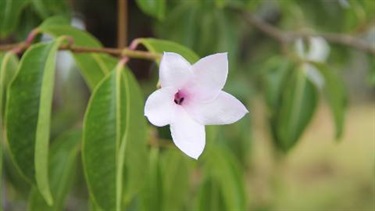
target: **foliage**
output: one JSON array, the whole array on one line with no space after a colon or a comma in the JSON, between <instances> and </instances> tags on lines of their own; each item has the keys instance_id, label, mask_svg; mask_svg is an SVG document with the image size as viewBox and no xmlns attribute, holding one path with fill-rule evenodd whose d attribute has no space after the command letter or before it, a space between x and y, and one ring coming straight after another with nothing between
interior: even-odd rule
<instances>
[{"instance_id":1,"label":"foliage","mask_svg":"<svg viewBox=\"0 0 375 211\"><path fill-rule=\"evenodd\" d=\"M150 81L141 84L125 61L132 58L151 59L157 64L163 52L177 52L193 64L202 56L216 52L229 51L230 73L227 89L249 105L255 94L261 93L267 110L267 121L274 149L285 156L297 146L322 101L326 102L329 106L335 128L335 139L343 136L347 96L340 70L347 63L338 57L351 58L353 50L349 47L340 48L330 43L331 55L325 60L315 60L301 56L295 48L297 37L286 43L263 37L257 27L246 21L246 14L255 14L265 20L264 24L272 24L289 31L303 34L301 39L306 42L320 32L344 33L364 36L369 35L375 12L375 2L370 0L314 1L282 0L278 1L234 0L197 1L137 0L136 4L142 12L155 21L152 26L158 38L138 38L133 41L144 47L146 51L121 51L116 59L111 52L93 50L104 49L102 43L89 32L70 26L71 10L65 1L33 0L0 0L0 37L23 42L18 45L0 52L0 156L4 166L0 164L0 171L5 177L5 184L26 201L29 210L66 210L68 198L77 194L85 200L83 207L94 210L248 210L250 205L244 172L249 169L249 154L254 150L252 146L252 126L248 117L233 125L208 127L207 136L207 150L199 161L194 161L183 155L172 145L169 134L163 135L164 128L157 129L147 124L143 112L145 94ZM54 122L61 121L54 114L61 112L56 106L62 79L57 73L56 58L60 49L68 50L89 92L88 104L83 96L76 97L81 104L87 103L84 111L59 130L55 130ZM368 83L374 84L374 60L370 52L368 56L369 76ZM77 192L73 185L81 177L87 182ZM65 86L72 86L71 82L64 81ZM322 86L317 81L316 77L323 81ZM318 8L325 8L317 14Z\"/></svg>"}]
</instances>

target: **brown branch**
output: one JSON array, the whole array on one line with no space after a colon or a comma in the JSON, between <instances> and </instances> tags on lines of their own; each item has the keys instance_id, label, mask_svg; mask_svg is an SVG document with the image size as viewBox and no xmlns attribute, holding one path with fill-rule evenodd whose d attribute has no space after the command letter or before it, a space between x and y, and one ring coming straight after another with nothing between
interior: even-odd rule
<instances>
[{"instance_id":1,"label":"brown branch","mask_svg":"<svg viewBox=\"0 0 375 211\"><path fill-rule=\"evenodd\" d=\"M277 28L259 18L254 15L250 14L245 14L245 20L254 26L267 35L281 43L286 43L287 41L285 36L283 32Z\"/></svg>"},{"instance_id":2,"label":"brown branch","mask_svg":"<svg viewBox=\"0 0 375 211\"><path fill-rule=\"evenodd\" d=\"M16 54L18 54L22 52L28 48L32 43L35 37L38 35L39 31L38 29L34 29L28 34L27 39L23 42L18 43L14 44L12 44L0 45L0 51L11 51Z\"/></svg>"},{"instance_id":3,"label":"brown branch","mask_svg":"<svg viewBox=\"0 0 375 211\"><path fill-rule=\"evenodd\" d=\"M148 52L136 50L131 50L126 48L122 49L112 48L98 48L88 47L69 45L64 45L59 47L60 50L67 50L71 51L75 53L102 53L109 54L113 56L121 57L126 56L130 58L138 59L155 60L159 60L162 56L159 54ZM29 46L26 46L24 42L20 42L22 43L5 45L0 45L0 51L8 51L10 50L22 48L22 50L26 50Z\"/></svg>"},{"instance_id":4,"label":"brown branch","mask_svg":"<svg viewBox=\"0 0 375 211\"><path fill-rule=\"evenodd\" d=\"M94 48L90 47L74 46L61 46L60 49L63 50L69 50L75 53L104 53L109 54L115 56L126 56L130 58L139 59L143 59L155 61L153 60L159 60L162 56L159 54L148 52L136 50L132 50L125 48L126 49L106 48Z\"/></svg>"},{"instance_id":5,"label":"brown branch","mask_svg":"<svg viewBox=\"0 0 375 211\"><path fill-rule=\"evenodd\" d=\"M0 51L8 51L16 48L22 45L24 45L23 41L22 43L12 44L10 44L0 45Z\"/></svg>"},{"instance_id":6,"label":"brown branch","mask_svg":"<svg viewBox=\"0 0 375 211\"><path fill-rule=\"evenodd\" d=\"M118 48L122 48L126 47L127 43L127 10L128 12L127 3L128 3L127 0L118 0L117 3L118 3L117 8L118 6L117 23L117 46Z\"/></svg>"},{"instance_id":7,"label":"brown branch","mask_svg":"<svg viewBox=\"0 0 375 211\"><path fill-rule=\"evenodd\" d=\"M352 36L339 34L331 33L312 33L308 36L318 36L322 37L328 41L334 43L343 45L358 49L359 50L375 55L375 43L368 42L364 41ZM303 34L299 35L300 36Z\"/></svg>"},{"instance_id":8,"label":"brown branch","mask_svg":"<svg viewBox=\"0 0 375 211\"><path fill-rule=\"evenodd\" d=\"M352 36L340 34L332 33L320 33L298 32L293 32L283 31L261 19L251 14L247 13L243 13L246 21L270 37L278 41L282 45L284 46L289 43L293 42L297 39L302 37L306 37L319 36L332 43L348 46L367 53L375 55L375 47L370 45L371 43L364 41Z\"/></svg>"},{"instance_id":9,"label":"brown branch","mask_svg":"<svg viewBox=\"0 0 375 211\"><path fill-rule=\"evenodd\" d=\"M64 50L69 50L75 53L104 53L109 54L113 56L120 56L122 55L122 51L121 49L113 48L95 48L91 47L75 46L64 45L59 48L59 49Z\"/></svg>"}]
</instances>

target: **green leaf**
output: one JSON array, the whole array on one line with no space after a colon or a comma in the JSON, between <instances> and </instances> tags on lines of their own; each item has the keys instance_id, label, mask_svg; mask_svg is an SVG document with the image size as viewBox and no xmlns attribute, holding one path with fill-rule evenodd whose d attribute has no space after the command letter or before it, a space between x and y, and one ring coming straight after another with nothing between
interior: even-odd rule
<instances>
[{"instance_id":1,"label":"green leaf","mask_svg":"<svg viewBox=\"0 0 375 211\"><path fill-rule=\"evenodd\" d=\"M146 14L156 18L159 20L163 20L165 18L165 14L166 4L165 0L136 0L136 2L139 8Z\"/></svg>"},{"instance_id":2,"label":"green leaf","mask_svg":"<svg viewBox=\"0 0 375 211\"><path fill-rule=\"evenodd\" d=\"M281 93L287 81L287 77L290 72L292 66L290 62L286 58L280 57L273 57L265 64L264 68L263 83L265 94L265 99L268 106L271 112L278 107L280 103Z\"/></svg>"},{"instance_id":3,"label":"green leaf","mask_svg":"<svg viewBox=\"0 0 375 211\"><path fill-rule=\"evenodd\" d=\"M87 210L94 211L101 211L101 208L96 204L95 203L92 198L89 198L89 203L88 207L89 209Z\"/></svg>"},{"instance_id":4,"label":"green leaf","mask_svg":"<svg viewBox=\"0 0 375 211\"><path fill-rule=\"evenodd\" d=\"M46 18L52 15L56 15L67 14L68 12L67 2L66 1L56 0L31 0L33 5L35 8L37 12L41 17L42 18Z\"/></svg>"},{"instance_id":5,"label":"green leaf","mask_svg":"<svg viewBox=\"0 0 375 211\"><path fill-rule=\"evenodd\" d=\"M361 26L366 26L367 24L371 24L375 16L374 14L375 12L375 2L371 0L360 0L362 1L354 0L348 0L346 2L348 6L347 8L343 9L343 12L341 16L343 18L339 19L343 22L342 23L338 25L341 26L345 30L351 32L353 32L357 30L360 30Z\"/></svg>"},{"instance_id":6,"label":"green leaf","mask_svg":"<svg viewBox=\"0 0 375 211\"><path fill-rule=\"evenodd\" d=\"M215 0L215 6L220 9L224 8L225 7L227 3L226 0Z\"/></svg>"},{"instance_id":7,"label":"green leaf","mask_svg":"<svg viewBox=\"0 0 375 211\"><path fill-rule=\"evenodd\" d=\"M70 26L70 20L67 18L63 16L55 16L45 19L39 27L40 28L43 30L44 27L47 31L49 27L57 26L61 25L62 26Z\"/></svg>"},{"instance_id":8,"label":"green leaf","mask_svg":"<svg viewBox=\"0 0 375 211\"><path fill-rule=\"evenodd\" d=\"M140 210L147 211L151 210L156 211L162 211L163 189L163 181L161 177L160 162L160 153L158 148L151 148L150 152L148 156L149 160L149 169L147 173L146 179L146 183L145 187L141 193L141 199Z\"/></svg>"},{"instance_id":9,"label":"green leaf","mask_svg":"<svg viewBox=\"0 0 375 211\"><path fill-rule=\"evenodd\" d=\"M294 146L301 136L303 132L312 118L313 115L317 106L318 98L318 93L316 88L312 82L308 80L304 69L295 69L288 81L288 83L284 89L282 94L279 107L271 120L272 132L277 145L281 149L286 152L293 146Z\"/></svg>"},{"instance_id":10,"label":"green leaf","mask_svg":"<svg viewBox=\"0 0 375 211\"><path fill-rule=\"evenodd\" d=\"M223 195L223 191L220 187L219 183L211 178L207 177L206 177L201 185L197 195L195 207L195 210L200 211L212 210L219 211L225 211L226 207L225 200Z\"/></svg>"},{"instance_id":11,"label":"green leaf","mask_svg":"<svg viewBox=\"0 0 375 211\"><path fill-rule=\"evenodd\" d=\"M40 23L40 18L28 5L22 12L20 16L20 20L16 27L11 34L12 39L14 40L18 40L22 41L27 40L27 39L29 35Z\"/></svg>"},{"instance_id":12,"label":"green leaf","mask_svg":"<svg viewBox=\"0 0 375 211\"><path fill-rule=\"evenodd\" d=\"M224 210L247 210L247 198L245 188L244 178L241 174L239 163L227 149L218 145L211 145L211 148L204 153L206 153L203 158L204 164L204 176L206 180L215 181L215 182L206 185L210 186L216 190L214 191L209 191L209 193L218 192L217 194L222 194L222 196L217 196L221 200L211 200L212 203L210 208L206 209L206 205L203 201L203 207L197 210L214 210L219 203L218 207ZM204 197L208 198L212 196L209 195ZM221 207L223 203L225 206ZM202 206L202 203L199 205Z\"/></svg>"},{"instance_id":13,"label":"green leaf","mask_svg":"<svg viewBox=\"0 0 375 211\"><path fill-rule=\"evenodd\" d=\"M5 143L4 144L3 123L3 119L4 103L6 98L5 94L9 84L15 73L18 66L18 60L17 56L10 52L6 53L5 54L0 52L0 175L3 175L3 147ZM0 203L0 207L4 207L2 205L2 200ZM0 184L0 189L2 189L2 184ZM2 193L0 193L0 197L2 197Z\"/></svg>"},{"instance_id":14,"label":"green leaf","mask_svg":"<svg viewBox=\"0 0 375 211\"><path fill-rule=\"evenodd\" d=\"M48 156L49 134L52 100L54 81L54 74L56 55L59 46L63 39L61 38L51 42L38 44L31 47L26 51L22 59L17 73L8 90L8 97L6 109L6 121L7 135L10 151L15 162L18 168L21 172L31 183L36 185L48 204L53 204L48 181Z\"/></svg>"},{"instance_id":15,"label":"green leaf","mask_svg":"<svg viewBox=\"0 0 375 211\"><path fill-rule=\"evenodd\" d=\"M174 52L179 54L189 61L189 62L194 63L199 60L199 56L191 50L188 48L179 44L169 41L150 38L142 38L137 40L146 47L148 51L155 53L159 53L161 54L164 52Z\"/></svg>"},{"instance_id":16,"label":"green leaf","mask_svg":"<svg viewBox=\"0 0 375 211\"><path fill-rule=\"evenodd\" d=\"M6 92L10 83L14 76L18 67L18 62L19 64L18 58L16 55L11 52L3 53L0 52L0 128L2 128L2 118L3 118L6 99ZM2 134L0 138L4 137L2 136Z\"/></svg>"},{"instance_id":17,"label":"green leaf","mask_svg":"<svg viewBox=\"0 0 375 211\"><path fill-rule=\"evenodd\" d=\"M332 115L334 120L336 131L335 136L337 140L342 136L343 132L346 107L347 107L347 98L344 84L341 78L331 69L326 64L318 63L314 63L315 67L321 72L323 76L325 81L324 86L324 92L331 110Z\"/></svg>"},{"instance_id":18,"label":"green leaf","mask_svg":"<svg viewBox=\"0 0 375 211\"><path fill-rule=\"evenodd\" d=\"M183 207L185 202L189 195L189 187L190 167L188 158L180 152L176 150L169 150L163 154L161 158L161 175L163 188L163 192L162 199L163 199L162 210L179 210Z\"/></svg>"},{"instance_id":19,"label":"green leaf","mask_svg":"<svg viewBox=\"0 0 375 211\"><path fill-rule=\"evenodd\" d=\"M129 70L124 70L120 63L115 69L102 80L93 93L86 112L84 120L83 147L82 151L84 169L91 197L96 205L105 210L120 210L124 192L123 190L124 164L127 171L136 171L140 167L128 164L136 160L130 159L140 158L144 155L142 147L146 147L145 140L146 125L143 116L143 102L137 83ZM139 178L131 178L134 179L142 179L142 174ZM140 151L140 155L136 154ZM139 148L134 148L138 145Z\"/></svg>"},{"instance_id":20,"label":"green leaf","mask_svg":"<svg viewBox=\"0 0 375 211\"><path fill-rule=\"evenodd\" d=\"M217 132L218 134L217 139L222 143L229 147L238 161L240 161L241 166L244 170L248 166L252 150L252 135L251 118L248 117L250 116L246 116L234 124L228 125L220 126Z\"/></svg>"},{"instance_id":21,"label":"green leaf","mask_svg":"<svg viewBox=\"0 0 375 211\"><path fill-rule=\"evenodd\" d=\"M4 37L10 34L17 27L21 12L24 7L28 4L29 0L1 0L0 3L0 37Z\"/></svg>"},{"instance_id":22,"label":"green leaf","mask_svg":"<svg viewBox=\"0 0 375 211\"><path fill-rule=\"evenodd\" d=\"M239 39L240 33L237 25L231 23L240 21L235 17L230 16L225 10L220 10L215 13L215 18L214 20L216 24L216 30L219 36L217 36L217 40L214 40L214 44L208 48L201 52L206 52L205 55L209 54L213 51L218 52L228 52L229 58L228 56L231 72L239 70L237 63L239 56L240 48L241 44ZM227 2L224 3L227 4ZM212 35L211 38L212 40Z\"/></svg>"},{"instance_id":23,"label":"green leaf","mask_svg":"<svg viewBox=\"0 0 375 211\"><path fill-rule=\"evenodd\" d=\"M199 28L196 23L201 21L202 17L201 11L199 5L197 1L184 1L174 7L174 9L170 11L167 18L163 21L163 24L158 24L156 29L158 33L163 37L169 40L173 40L186 46L193 47L197 46L196 41L197 35L200 34ZM193 48L196 50L197 48Z\"/></svg>"},{"instance_id":24,"label":"green leaf","mask_svg":"<svg viewBox=\"0 0 375 211\"><path fill-rule=\"evenodd\" d=\"M137 193L143 188L144 180L148 169L147 162L148 161L147 157L149 153L148 151L147 134L147 123L144 117L144 109L143 111L144 103L143 94L141 89L133 75L127 69L127 75L128 79L127 81L130 92L129 116L129 121L132 123L127 126L127 131L129 131L126 138L127 144L125 151L126 155L125 162L125 171L123 175L124 179L124 194L125 202L129 203L132 198Z\"/></svg>"},{"instance_id":25,"label":"green leaf","mask_svg":"<svg viewBox=\"0 0 375 211\"><path fill-rule=\"evenodd\" d=\"M73 56L87 84L92 91L98 83L116 66L117 60L112 57L108 55L93 53L84 53L77 54L73 53ZM42 32L48 34L54 37L65 35L72 37L74 40L74 45L85 47L94 47L99 48L103 47L99 41L87 32L78 29L68 25L66 23L62 17L55 17L48 19L37 28Z\"/></svg>"},{"instance_id":26,"label":"green leaf","mask_svg":"<svg viewBox=\"0 0 375 211\"><path fill-rule=\"evenodd\" d=\"M60 136L52 145L51 150L49 162L49 178L51 186L51 190L53 197L55 201L53 206L49 206L44 200L36 188L33 188L29 200L29 210L33 210L37 211L44 210L42 211L53 210L64 210L64 202L67 195L72 184L76 166L77 162L78 153L80 140L81 140L81 131L71 131Z\"/></svg>"},{"instance_id":27,"label":"green leaf","mask_svg":"<svg viewBox=\"0 0 375 211\"><path fill-rule=\"evenodd\" d=\"M31 189L31 184L25 180L25 178L20 172L15 165L8 147L4 143L3 148L3 164L4 172L3 170L4 175L3 175L7 182L9 189L7 190L15 190L21 197L26 199Z\"/></svg>"}]
</instances>

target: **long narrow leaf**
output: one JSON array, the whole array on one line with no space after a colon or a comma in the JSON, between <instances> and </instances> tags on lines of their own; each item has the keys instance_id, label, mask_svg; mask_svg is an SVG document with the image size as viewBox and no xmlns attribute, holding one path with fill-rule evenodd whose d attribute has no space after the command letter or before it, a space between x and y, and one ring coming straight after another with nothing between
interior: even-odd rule
<instances>
[{"instance_id":1,"label":"long narrow leaf","mask_svg":"<svg viewBox=\"0 0 375 211\"><path fill-rule=\"evenodd\" d=\"M165 40L156 39L150 38L141 38L143 39L138 39L139 42L146 47L148 51L161 54L164 52L174 52L180 54L190 62L193 63L199 60L199 56L191 50L188 48L177 43Z\"/></svg>"},{"instance_id":2,"label":"long narrow leaf","mask_svg":"<svg viewBox=\"0 0 375 211\"><path fill-rule=\"evenodd\" d=\"M337 140L342 136L343 132L344 125L345 119L345 113L347 105L347 98L346 94L345 87L341 78L331 69L327 65L319 63L314 63L314 64L322 74L324 78L325 82L323 91L328 102L332 115L335 125L336 131L335 136Z\"/></svg>"},{"instance_id":3,"label":"long narrow leaf","mask_svg":"<svg viewBox=\"0 0 375 211\"><path fill-rule=\"evenodd\" d=\"M81 131L69 131L71 132L65 133L56 140L53 144L51 148L49 167L49 177L51 185L51 191L54 198L55 202L53 206L49 206L44 200L42 196L36 188L33 188L29 200L29 210L41 211L39 210L47 211L49 210L54 211L63 210L64 201L71 186L75 167L77 163L78 149L81 138Z\"/></svg>"},{"instance_id":4,"label":"long narrow leaf","mask_svg":"<svg viewBox=\"0 0 375 211\"><path fill-rule=\"evenodd\" d=\"M5 96L6 89L8 88L9 82L12 78L15 72L18 65L18 58L13 53L9 52L4 54L0 53L0 175L3 175L3 147L5 143L4 144L3 123L3 112ZM2 207L2 200L0 203L0 207ZM0 189L2 189L2 184L0 184ZM0 197L2 197L2 195L0 192Z\"/></svg>"},{"instance_id":5,"label":"long narrow leaf","mask_svg":"<svg viewBox=\"0 0 375 211\"><path fill-rule=\"evenodd\" d=\"M160 168L160 153L158 148L154 148L150 150L148 157L149 166L148 164L149 171L147 172L145 188L141 191L141 199L140 210L145 211L153 210L156 211L162 211L163 195L163 187Z\"/></svg>"},{"instance_id":6,"label":"long narrow leaf","mask_svg":"<svg viewBox=\"0 0 375 211\"><path fill-rule=\"evenodd\" d=\"M317 106L318 98L318 94L317 89L311 81L306 76L306 74L303 69L295 69L287 85L283 91L279 110L277 111L276 118L272 120L273 131L276 143L283 151L288 151L291 147L295 145L311 120Z\"/></svg>"},{"instance_id":7,"label":"long narrow leaf","mask_svg":"<svg viewBox=\"0 0 375 211\"><path fill-rule=\"evenodd\" d=\"M163 20L165 16L166 1L164 0L151 1L147 0L136 0L136 4L137 3L139 8L145 13L149 15L159 19L159 20Z\"/></svg>"},{"instance_id":8,"label":"long narrow leaf","mask_svg":"<svg viewBox=\"0 0 375 211\"><path fill-rule=\"evenodd\" d=\"M142 189L144 183L144 179L146 175L148 169L147 162L148 151L147 134L147 125L146 120L144 116L143 110L144 104L143 94L136 80L133 75L128 70L125 75L126 81L123 81L128 85L126 86L129 91L129 105L130 109L128 114L130 123L127 127L129 132L125 140L127 144L125 151L126 154L124 174L123 175L124 179L123 181L125 202L128 203L132 198L138 192Z\"/></svg>"},{"instance_id":9,"label":"long narrow leaf","mask_svg":"<svg viewBox=\"0 0 375 211\"><path fill-rule=\"evenodd\" d=\"M21 61L19 69L9 88L6 112L6 120L7 136L11 153L17 166L21 172L31 183L36 185L48 204L52 204L53 200L50 191L48 180L48 153L52 99L54 80L54 73L56 56L57 50L63 39L61 38L54 41L35 45L28 49Z\"/></svg>"},{"instance_id":10,"label":"long narrow leaf","mask_svg":"<svg viewBox=\"0 0 375 211\"><path fill-rule=\"evenodd\" d=\"M211 190L213 187L216 191L209 191L209 193L214 194L220 194L215 197L207 196L211 198L212 210L219 204L224 204L226 207L219 207L223 210L247 210L247 200L245 188L244 180L242 176L239 164L235 157L224 148L216 145L211 145L211 150L209 150L204 158L205 163L204 168L205 179L212 180L207 184ZM199 210L205 210L202 208L209 207L205 205ZM221 199L223 201L218 201L217 199ZM205 186L200 187L205 189Z\"/></svg>"},{"instance_id":11,"label":"long narrow leaf","mask_svg":"<svg viewBox=\"0 0 375 211\"><path fill-rule=\"evenodd\" d=\"M126 157L132 153L137 153L140 147L134 147L136 142L146 148L144 134L146 127L143 116L142 101L137 83L132 75L128 70L124 70L121 66L117 66L97 87L94 91L89 103L84 120L83 151L83 163L90 194L93 201L100 208L106 210L120 210L122 206L122 202L124 193L123 189L124 167L126 171L133 171L138 167L127 165L137 157Z\"/></svg>"},{"instance_id":12,"label":"long narrow leaf","mask_svg":"<svg viewBox=\"0 0 375 211\"><path fill-rule=\"evenodd\" d=\"M189 184L190 167L188 158L175 150L169 150L162 155L161 160L161 168L163 191L163 199L162 210L177 210L183 208L185 202L189 195Z\"/></svg>"},{"instance_id":13,"label":"long narrow leaf","mask_svg":"<svg viewBox=\"0 0 375 211\"><path fill-rule=\"evenodd\" d=\"M59 0L31 0L32 3L36 11L42 18L46 18L52 15L57 14L61 15L64 14L68 14L68 7L67 2Z\"/></svg>"}]
</instances>

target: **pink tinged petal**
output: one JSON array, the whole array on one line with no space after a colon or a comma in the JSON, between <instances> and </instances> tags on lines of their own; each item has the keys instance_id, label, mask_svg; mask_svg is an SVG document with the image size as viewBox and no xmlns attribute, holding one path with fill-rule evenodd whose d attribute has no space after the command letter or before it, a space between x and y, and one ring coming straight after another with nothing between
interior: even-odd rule
<instances>
[{"instance_id":1,"label":"pink tinged petal","mask_svg":"<svg viewBox=\"0 0 375 211\"><path fill-rule=\"evenodd\" d=\"M204 125L217 125L230 124L235 122L242 118L248 111L244 105L237 99L233 96L225 92L221 91L217 97L213 101L205 103L197 104L191 104L185 108L187 111L195 120Z\"/></svg>"},{"instance_id":2,"label":"pink tinged petal","mask_svg":"<svg viewBox=\"0 0 375 211\"><path fill-rule=\"evenodd\" d=\"M174 119L171 124L170 128L173 140L176 146L183 152L187 155L195 159L199 159L198 158L202 153L205 146L205 131L204 126L193 120L188 114L181 106L177 106L177 107Z\"/></svg>"},{"instance_id":3,"label":"pink tinged petal","mask_svg":"<svg viewBox=\"0 0 375 211\"><path fill-rule=\"evenodd\" d=\"M165 52L162 57L160 65L159 76L161 87L166 87L170 86L179 89L191 79L193 75L191 70L191 66L189 62L186 61L183 57L178 54L175 53Z\"/></svg>"},{"instance_id":4,"label":"pink tinged petal","mask_svg":"<svg viewBox=\"0 0 375 211\"><path fill-rule=\"evenodd\" d=\"M217 54L210 55L201 59L192 66L192 70L194 75L194 81L191 85L190 83L188 88L191 92L196 93L195 97L199 98L199 101L205 100L209 100L217 96L224 86L227 78L228 72L228 64L227 53L219 53Z\"/></svg>"},{"instance_id":5,"label":"pink tinged petal","mask_svg":"<svg viewBox=\"0 0 375 211\"><path fill-rule=\"evenodd\" d=\"M161 127L171 123L171 118L176 106L173 100L174 100L174 95L176 91L175 89L168 87L166 88L162 88L152 93L148 98L145 105L144 114L153 125Z\"/></svg>"}]
</instances>

